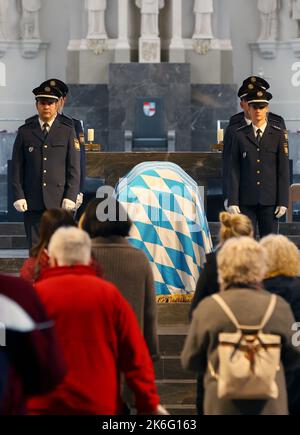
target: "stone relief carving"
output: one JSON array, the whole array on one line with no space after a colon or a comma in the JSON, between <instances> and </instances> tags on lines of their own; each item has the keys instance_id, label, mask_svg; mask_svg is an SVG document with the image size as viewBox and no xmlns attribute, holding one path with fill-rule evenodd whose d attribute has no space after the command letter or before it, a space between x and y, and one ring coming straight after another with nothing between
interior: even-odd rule
<instances>
[{"instance_id":1,"label":"stone relief carving","mask_svg":"<svg viewBox=\"0 0 300 435\"><path fill-rule=\"evenodd\" d=\"M40 0L22 0L22 7L21 30L21 36L23 40L40 40L39 16L39 13L42 5Z\"/></svg>"},{"instance_id":2,"label":"stone relief carving","mask_svg":"<svg viewBox=\"0 0 300 435\"><path fill-rule=\"evenodd\" d=\"M193 9L195 17L195 27L194 32L193 39L213 39L211 18L214 11L213 6L213 0L195 0L194 3L194 9Z\"/></svg>"},{"instance_id":3,"label":"stone relief carving","mask_svg":"<svg viewBox=\"0 0 300 435\"><path fill-rule=\"evenodd\" d=\"M107 36L105 22L105 14L107 7L107 0L86 0L85 5L88 12L88 28L87 39L101 40L109 38Z\"/></svg>"},{"instance_id":4,"label":"stone relief carving","mask_svg":"<svg viewBox=\"0 0 300 435\"><path fill-rule=\"evenodd\" d=\"M258 36L258 41L276 41L278 34L278 12L281 7L281 0L258 0L257 7L260 13L261 26L260 33L259 38Z\"/></svg>"},{"instance_id":5,"label":"stone relief carving","mask_svg":"<svg viewBox=\"0 0 300 435\"><path fill-rule=\"evenodd\" d=\"M141 37L147 37L145 38L154 37L158 37L159 35L158 21L159 11L161 9L164 7L164 0L136 0L136 5L141 11Z\"/></svg>"}]
</instances>

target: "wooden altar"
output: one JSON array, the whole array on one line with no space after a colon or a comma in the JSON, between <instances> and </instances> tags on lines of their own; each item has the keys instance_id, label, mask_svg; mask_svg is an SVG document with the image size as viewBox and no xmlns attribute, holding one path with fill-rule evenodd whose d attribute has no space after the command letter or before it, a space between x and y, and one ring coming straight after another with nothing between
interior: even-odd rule
<instances>
[{"instance_id":1,"label":"wooden altar","mask_svg":"<svg viewBox=\"0 0 300 435\"><path fill-rule=\"evenodd\" d=\"M204 186L206 194L221 194L222 184L221 185L222 169L222 155L218 152L86 152L86 159L87 177L102 178L105 184L113 186L134 167L140 163L148 161L167 161L177 164L195 180L199 186Z\"/></svg>"}]
</instances>

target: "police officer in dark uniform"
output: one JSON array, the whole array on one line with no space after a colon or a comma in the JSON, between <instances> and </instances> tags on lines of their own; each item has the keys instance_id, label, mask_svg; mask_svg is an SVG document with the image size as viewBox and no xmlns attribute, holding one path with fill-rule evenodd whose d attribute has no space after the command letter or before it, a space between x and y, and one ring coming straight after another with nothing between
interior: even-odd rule
<instances>
[{"instance_id":1,"label":"police officer in dark uniform","mask_svg":"<svg viewBox=\"0 0 300 435\"><path fill-rule=\"evenodd\" d=\"M254 229L258 222L259 232L261 237L273 232L277 232L277 219L284 215L288 207L289 177L288 142L285 132L279 127L270 122L267 115L269 108L269 101L273 96L266 91L261 89L247 95L252 124L237 128L232 144L230 170L230 179L228 196L229 200L229 211L234 214L243 213L251 219Z\"/></svg>"},{"instance_id":2,"label":"police officer in dark uniform","mask_svg":"<svg viewBox=\"0 0 300 435\"><path fill-rule=\"evenodd\" d=\"M83 201L83 197L84 187L86 172L85 149L85 144L84 133L81 122L77 119L66 116L63 112L69 90L68 86L62 81L58 79L54 78L42 83L41 86L46 86L55 87L59 89L61 93L61 97L59 100L59 105L58 112L68 121L74 126L75 132L77 138L80 144L80 173L81 171L80 180L80 192L77 197L76 204L76 210L82 205Z\"/></svg>"},{"instance_id":3,"label":"police officer in dark uniform","mask_svg":"<svg viewBox=\"0 0 300 435\"><path fill-rule=\"evenodd\" d=\"M223 181L223 195L225 202L225 209L227 205L228 188L230 169L230 160L232 140L235 133L238 128L251 124L251 121L247 99L247 95L253 91L261 89L265 91L270 88L269 82L258 76L250 76L243 81L243 83L238 92L238 96L240 99L240 105L243 111L236 114L231 117L225 133L223 144L224 144L222 157ZM268 121L273 125L275 125L286 131L285 121L282 117L271 112L268 112Z\"/></svg>"},{"instance_id":4,"label":"police officer in dark uniform","mask_svg":"<svg viewBox=\"0 0 300 435\"><path fill-rule=\"evenodd\" d=\"M67 210L75 210L77 197L80 185L80 147L79 142L75 135L73 126L57 113L58 109L58 101L61 95L58 89L46 86L33 89L36 99L36 107L39 115L33 117L20 127L13 147L12 166L12 182L14 201L14 206L18 212L24 212L24 221L27 238L30 247L38 242L39 236L39 222L45 209L58 208L62 207Z\"/></svg>"}]
</instances>

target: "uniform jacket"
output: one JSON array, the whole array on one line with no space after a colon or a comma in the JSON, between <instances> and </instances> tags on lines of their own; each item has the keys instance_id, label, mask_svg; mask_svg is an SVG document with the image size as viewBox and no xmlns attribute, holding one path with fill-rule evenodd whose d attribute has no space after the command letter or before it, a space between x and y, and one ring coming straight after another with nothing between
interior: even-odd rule
<instances>
[{"instance_id":1,"label":"uniform jacket","mask_svg":"<svg viewBox=\"0 0 300 435\"><path fill-rule=\"evenodd\" d=\"M128 383L135 394L138 412L154 412L159 402L155 381L153 365L146 345L139 328L138 323L132 309L114 285L97 277L95 270L87 266L60 267L47 269L36 286L37 291L49 314L55 321L56 330L68 368L68 372L63 382L52 394L32 398L28 403L28 408L31 413L64 414L102 414L113 415L119 413L122 406L120 396L120 372L123 372Z\"/></svg>"},{"instance_id":2,"label":"uniform jacket","mask_svg":"<svg viewBox=\"0 0 300 435\"><path fill-rule=\"evenodd\" d=\"M227 128L225 132L223 144L222 166L223 180L223 191L224 199L228 199L228 193L230 176L230 168L231 150L233 138L236 131L239 128L247 125L245 118L244 112L239 112L231 117ZM268 120L270 124L279 127L283 130L286 130L285 120L282 117L271 112L268 112Z\"/></svg>"},{"instance_id":3,"label":"uniform jacket","mask_svg":"<svg viewBox=\"0 0 300 435\"><path fill-rule=\"evenodd\" d=\"M0 296L1 300L0 311L0 322L6 324L6 347L0 347L0 414L13 415L25 413L25 398L34 394L44 394L54 389L62 380L66 372L66 368L54 332L54 324L49 319L32 285L19 278L0 275ZM5 314L9 312L9 319L4 318Z\"/></svg>"},{"instance_id":4,"label":"uniform jacket","mask_svg":"<svg viewBox=\"0 0 300 435\"><path fill-rule=\"evenodd\" d=\"M293 333L291 326L295 321L289 305L281 298L277 296L276 306L273 314L264 329L265 333L277 334L281 336L282 347L281 358L281 367L276 379L279 391L279 399L265 400L235 401L217 398L217 382L207 369L208 358L216 369L218 362L218 336L220 332L235 332L235 327L211 296L202 301L194 311L192 323L184 347L181 357L183 367L190 370L206 373L204 381L205 392L204 403L205 414L229 415L244 414L288 414L288 406L284 370L291 370L300 366L300 348L293 345L292 340ZM270 301L270 295L268 291L245 288L235 288L222 292L222 296L234 313L241 325L256 325L260 323Z\"/></svg>"},{"instance_id":5,"label":"uniform jacket","mask_svg":"<svg viewBox=\"0 0 300 435\"><path fill-rule=\"evenodd\" d=\"M265 206L288 206L289 176L288 146L283 131L278 127L273 126L268 123L259 146L255 137L252 125L243 127L237 130L232 143L230 179L229 188L229 205L238 205L253 206L259 204Z\"/></svg>"},{"instance_id":6,"label":"uniform jacket","mask_svg":"<svg viewBox=\"0 0 300 435\"><path fill-rule=\"evenodd\" d=\"M74 128L65 121L64 117L58 114L45 140L37 117L33 117L29 121L19 128L16 140L14 144L12 160L12 180L14 201L26 198L29 211L34 211L61 207L62 199L67 198L75 202L79 192L80 182L80 147L78 141L75 137Z\"/></svg>"}]
</instances>

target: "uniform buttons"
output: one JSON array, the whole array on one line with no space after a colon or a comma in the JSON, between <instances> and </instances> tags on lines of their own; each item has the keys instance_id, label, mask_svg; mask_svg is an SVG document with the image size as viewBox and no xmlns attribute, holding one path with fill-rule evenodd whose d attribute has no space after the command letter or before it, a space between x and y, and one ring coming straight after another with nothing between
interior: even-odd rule
<instances>
[{"instance_id":1,"label":"uniform buttons","mask_svg":"<svg viewBox=\"0 0 300 435\"><path fill-rule=\"evenodd\" d=\"M257 160L257 163L260 163L261 161L262 160Z\"/></svg>"},{"instance_id":2,"label":"uniform buttons","mask_svg":"<svg viewBox=\"0 0 300 435\"><path fill-rule=\"evenodd\" d=\"M42 171L45 173L47 173L47 170Z\"/></svg>"},{"instance_id":3,"label":"uniform buttons","mask_svg":"<svg viewBox=\"0 0 300 435\"><path fill-rule=\"evenodd\" d=\"M47 185L47 183L43 183L43 186L46 187Z\"/></svg>"},{"instance_id":4,"label":"uniform buttons","mask_svg":"<svg viewBox=\"0 0 300 435\"><path fill-rule=\"evenodd\" d=\"M44 148L47 149L48 147L48 145L44 145Z\"/></svg>"},{"instance_id":5,"label":"uniform buttons","mask_svg":"<svg viewBox=\"0 0 300 435\"><path fill-rule=\"evenodd\" d=\"M257 185L260 185L262 183L258 182L257 181Z\"/></svg>"},{"instance_id":6,"label":"uniform buttons","mask_svg":"<svg viewBox=\"0 0 300 435\"><path fill-rule=\"evenodd\" d=\"M260 148L257 148L258 153L260 150Z\"/></svg>"},{"instance_id":7,"label":"uniform buttons","mask_svg":"<svg viewBox=\"0 0 300 435\"><path fill-rule=\"evenodd\" d=\"M47 159L48 158L44 157L44 161L47 161Z\"/></svg>"},{"instance_id":8,"label":"uniform buttons","mask_svg":"<svg viewBox=\"0 0 300 435\"><path fill-rule=\"evenodd\" d=\"M258 169L257 174L260 174L260 171Z\"/></svg>"}]
</instances>

